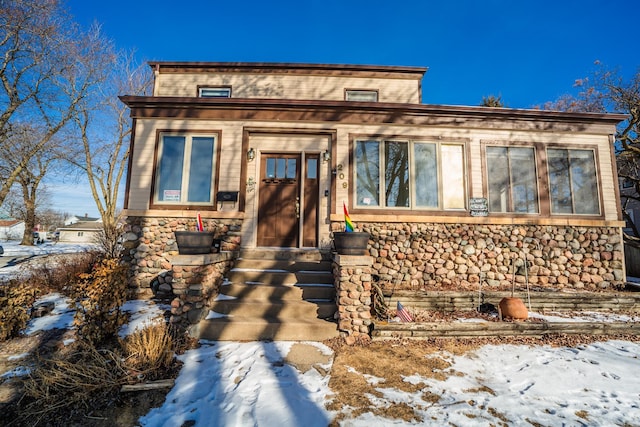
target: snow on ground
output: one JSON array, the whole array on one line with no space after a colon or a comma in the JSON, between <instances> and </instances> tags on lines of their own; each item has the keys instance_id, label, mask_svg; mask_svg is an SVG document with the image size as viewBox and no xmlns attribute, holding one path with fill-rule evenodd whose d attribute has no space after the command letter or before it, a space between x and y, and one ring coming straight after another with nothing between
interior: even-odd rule
<instances>
[{"instance_id":1,"label":"snow on ground","mask_svg":"<svg viewBox=\"0 0 640 427\"><path fill-rule=\"evenodd\" d=\"M200 348L189 351L179 358L184 365L174 387L168 395L162 407L153 409L138 421L144 426L175 426L184 425L186 421L192 421L198 426L233 426L326 427L332 418L324 408L325 399L329 395L328 376L323 376L313 368L304 373L285 363L284 358L292 347L293 342L253 342L247 343L227 342L204 343ZM330 348L318 343L306 343L315 345L324 353L331 353ZM323 367L329 370L330 364Z\"/></svg>"},{"instance_id":2,"label":"snow on ground","mask_svg":"<svg viewBox=\"0 0 640 427\"><path fill-rule=\"evenodd\" d=\"M0 282L13 278L20 275L22 265L18 262L11 262L14 257L26 257L53 254L72 253L84 252L96 249L96 245L85 243L61 243L48 241L40 245L28 246L19 245L19 241L1 241L0 244L4 249L4 253L2 256L2 260L6 265L0 268Z\"/></svg>"},{"instance_id":3,"label":"snow on ground","mask_svg":"<svg viewBox=\"0 0 640 427\"><path fill-rule=\"evenodd\" d=\"M410 375L404 380L422 384L441 398L437 403L424 402L422 392L412 394L388 388L377 378L367 378L388 399L422 408L424 419L419 425L434 426L450 425L483 426L492 424L585 426L640 425L640 383L636 380L640 366L640 344L626 341L608 341L573 348L565 347L510 345L485 345L463 356L440 353L453 365L446 370L452 373L443 381ZM138 421L143 426L173 426L185 424L199 426L327 426L334 415L324 409L332 394L329 385L331 362L320 368L302 372L285 361L293 342L202 342L200 347L179 356L183 366L174 386L161 407L153 409ZM56 308L50 315L30 321L26 331L29 335L48 328L70 328L73 314L68 300L57 294L50 294L39 300L56 302ZM131 314L130 323L119 332L122 337L147 323L162 320L166 308L149 301L129 301L122 308ZM340 422L342 426L364 427L418 425L404 421L384 419L370 413ZM638 321L638 319L600 313L582 313L578 321ZM0 372L0 380L28 374L28 367L18 367L8 372ZM530 313L534 316L549 321L567 321L566 317ZM307 343L315 346L325 355L332 351L320 343ZM9 355L12 361L21 361L25 354Z\"/></svg>"},{"instance_id":4,"label":"snow on ground","mask_svg":"<svg viewBox=\"0 0 640 427\"><path fill-rule=\"evenodd\" d=\"M430 392L440 396L439 403L424 401L422 392L412 393L387 388L378 378L367 378L382 393L381 406L387 400L423 408L424 421L419 424L433 426L449 425L484 426L505 420L508 425L555 425L578 426L640 425L640 386L636 374L640 366L640 344L624 341L609 341L571 348L565 347L510 345L486 345L463 356L439 353L453 364L446 371L453 373L445 381L408 375L405 380L412 383L422 383ZM153 409L138 421L143 426L173 426L191 422L196 426L326 426L334 416L325 409L333 394L328 385L330 376L320 372L330 372L331 363L302 372L284 361L294 342L202 342L200 348L189 351L179 357L184 364L174 386L161 407ZM58 294L49 294L38 301L54 301L57 307L50 315L30 321L26 331L30 334L55 327L70 328L72 316L68 300ZM130 323L120 330L121 337L146 324L163 320L165 307L149 301L128 301L122 308L131 314ZM343 426L364 427L417 425L406 421L385 419L368 413L342 422ZM28 367L19 367L0 374L0 379L29 374ZM319 343L305 343L316 346L322 354L331 354L331 349ZM600 321L615 321L617 317L593 313ZM550 322L555 318L534 314ZM19 360L26 355L12 355L13 360Z\"/></svg>"},{"instance_id":5,"label":"snow on ground","mask_svg":"<svg viewBox=\"0 0 640 427\"><path fill-rule=\"evenodd\" d=\"M95 245L86 243L65 243L48 241L40 245L28 246L20 245L18 241L1 241L0 245L3 246L4 252L3 257L39 255L65 253L75 253L87 251L95 248Z\"/></svg>"}]
</instances>

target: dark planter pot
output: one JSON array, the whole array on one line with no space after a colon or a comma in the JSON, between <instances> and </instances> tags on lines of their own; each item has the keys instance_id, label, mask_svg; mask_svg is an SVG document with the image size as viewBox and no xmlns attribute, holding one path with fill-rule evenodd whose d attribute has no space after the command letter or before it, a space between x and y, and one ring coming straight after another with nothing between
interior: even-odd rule
<instances>
[{"instance_id":1,"label":"dark planter pot","mask_svg":"<svg viewBox=\"0 0 640 427\"><path fill-rule=\"evenodd\" d=\"M182 231L175 231L176 242L177 242L179 254L185 255L196 254L207 254L212 252L214 236L213 232Z\"/></svg>"},{"instance_id":2,"label":"dark planter pot","mask_svg":"<svg viewBox=\"0 0 640 427\"><path fill-rule=\"evenodd\" d=\"M367 255L368 243L371 234L364 232L333 232L333 241L334 247L337 253L343 255Z\"/></svg>"}]
</instances>

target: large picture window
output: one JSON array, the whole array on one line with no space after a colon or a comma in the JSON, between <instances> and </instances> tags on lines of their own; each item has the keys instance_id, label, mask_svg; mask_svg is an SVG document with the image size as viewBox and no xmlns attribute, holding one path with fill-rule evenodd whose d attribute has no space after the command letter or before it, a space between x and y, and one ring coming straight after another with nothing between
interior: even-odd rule
<instances>
[{"instance_id":1,"label":"large picture window","mask_svg":"<svg viewBox=\"0 0 640 427\"><path fill-rule=\"evenodd\" d=\"M416 141L374 140L359 140L355 142L356 180L356 207L366 207L416 209L465 209L464 149L462 144L445 144Z\"/></svg>"},{"instance_id":2,"label":"large picture window","mask_svg":"<svg viewBox=\"0 0 640 427\"><path fill-rule=\"evenodd\" d=\"M548 149L547 154L549 170L551 214L575 214L596 215L600 214L597 177L595 163L594 150L560 149Z\"/></svg>"},{"instance_id":3,"label":"large picture window","mask_svg":"<svg viewBox=\"0 0 640 427\"><path fill-rule=\"evenodd\" d=\"M501 147L494 146L486 148L489 211L494 212L535 213L539 212L535 155L533 147Z\"/></svg>"},{"instance_id":4,"label":"large picture window","mask_svg":"<svg viewBox=\"0 0 640 427\"><path fill-rule=\"evenodd\" d=\"M214 153L215 136L187 135L161 135L159 151L159 160L156 179L157 187L155 198L157 202L164 203L187 204L200 204L211 203L213 199Z\"/></svg>"}]
</instances>

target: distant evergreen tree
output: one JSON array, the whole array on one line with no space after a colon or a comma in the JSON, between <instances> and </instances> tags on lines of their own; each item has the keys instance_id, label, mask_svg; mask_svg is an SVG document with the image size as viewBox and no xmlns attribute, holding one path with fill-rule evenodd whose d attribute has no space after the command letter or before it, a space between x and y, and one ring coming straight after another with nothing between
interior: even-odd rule
<instances>
[{"instance_id":1,"label":"distant evergreen tree","mask_svg":"<svg viewBox=\"0 0 640 427\"><path fill-rule=\"evenodd\" d=\"M483 96L481 106L486 107L496 107L502 108L506 107L500 95L498 96L491 95L487 96Z\"/></svg>"}]
</instances>

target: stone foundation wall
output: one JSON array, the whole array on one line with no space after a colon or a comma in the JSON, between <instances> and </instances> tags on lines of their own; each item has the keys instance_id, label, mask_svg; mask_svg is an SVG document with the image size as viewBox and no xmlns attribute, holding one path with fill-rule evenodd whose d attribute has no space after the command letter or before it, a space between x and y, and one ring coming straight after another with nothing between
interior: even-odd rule
<instances>
[{"instance_id":1,"label":"stone foundation wall","mask_svg":"<svg viewBox=\"0 0 640 427\"><path fill-rule=\"evenodd\" d=\"M196 227L195 214L193 218L175 218L169 217L159 218L137 217L127 217L124 233L124 260L129 266L128 280L130 289L139 294L155 292L162 288L166 292L171 288L175 273L172 268L171 256L179 254L173 231L179 230L189 230L194 231ZM241 220L224 220L204 219L203 224L206 231L214 231L216 238L222 240L221 250L228 251L239 251L241 241L240 236Z\"/></svg>"},{"instance_id":2,"label":"stone foundation wall","mask_svg":"<svg viewBox=\"0 0 640 427\"><path fill-rule=\"evenodd\" d=\"M372 270L371 266L373 259L368 256L361 256L335 255L333 262L333 271L336 290L336 297L338 328L345 335L352 338L362 335L368 335L372 324L371 306L372 302L371 292L372 286Z\"/></svg>"},{"instance_id":3,"label":"stone foundation wall","mask_svg":"<svg viewBox=\"0 0 640 427\"><path fill-rule=\"evenodd\" d=\"M232 267L234 259L230 251L218 254L194 255L184 255L170 256L169 259L172 264L172 281L170 295L160 295L171 298L171 314L170 323L184 326L196 323L206 315L207 308L218 294L226 272Z\"/></svg>"},{"instance_id":4,"label":"stone foundation wall","mask_svg":"<svg viewBox=\"0 0 640 427\"><path fill-rule=\"evenodd\" d=\"M527 280L531 288L597 290L620 289L624 284L623 244L620 229L616 227L589 227L567 226L445 224L424 223L357 223L358 229L370 233L369 252L374 259L372 268L373 280L384 288L412 290L478 290L480 281L486 290L510 290L513 285L522 288ZM342 224L334 223L333 228L338 229Z\"/></svg>"}]
</instances>

